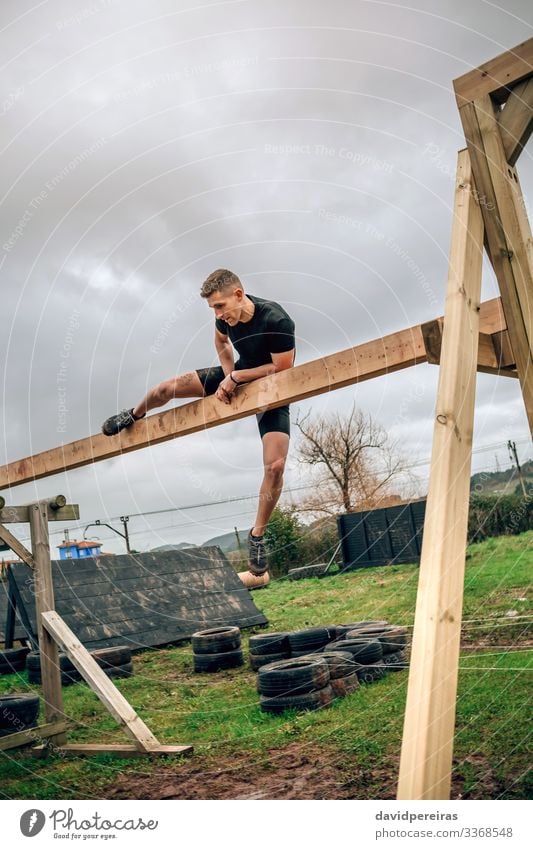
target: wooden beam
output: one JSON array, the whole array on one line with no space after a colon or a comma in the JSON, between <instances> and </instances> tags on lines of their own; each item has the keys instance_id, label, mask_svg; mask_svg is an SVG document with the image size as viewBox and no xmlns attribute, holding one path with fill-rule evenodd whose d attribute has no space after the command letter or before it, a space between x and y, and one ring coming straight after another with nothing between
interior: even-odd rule
<instances>
[{"instance_id":1,"label":"wooden beam","mask_svg":"<svg viewBox=\"0 0 533 849\"><path fill-rule=\"evenodd\" d=\"M212 396L179 406L142 419L116 436L110 437L100 434L79 440L7 465L0 468L0 490L96 462L239 419L260 412L399 370L425 361L425 352L420 327L414 327L392 334L255 381L239 389L230 406Z\"/></svg>"},{"instance_id":2,"label":"wooden beam","mask_svg":"<svg viewBox=\"0 0 533 849\"><path fill-rule=\"evenodd\" d=\"M0 537L18 557L22 559L30 568L34 569L35 565L34 560L32 555L18 539L6 528L0 523Z\"/></svg>"},{"instance_id":3,"label":"wooden beam","mask_svg":"<svg viewBox=\"0 0 533 849\"><path fill-rule=\"evenodd\" d=\"M30 509L29 505L5 507L0 511L0 523L6 524L9 523L29 523ZM79 505L69 505L55 510L50 507L45 505L46 513L48 521L69 521L79 519Z\"/></svg>"},{"instance_id":4,"label":"wooden beam","mask_svg":"<svg viewBox=\"0 0 533 849\"><path fill-rule=\"evenodd\" d=\"M65 719L63 705L59 654L57 644L43 626L42 616L44 611L54 609L54 592L51 565L48 525L48 514L46 502L38 502L28 507L32 551L34 562L34 573L35 604L40 656L42 684L45 707L45 716L48 723L55 723ZM65 744L67 740L65 732L53 736L54 744L59 745Z\"/></svg>"},{"instance_id":5,"label":"wooden beam","mask_svg":"<svg viewBox=\"0 0 533 849\"><path fill-rule=\"evenodd\" d=\"M0 739L0 752L29 744L37 740L41 740L55 737L67 731L72 727L70 722L64 720L59 722L50 723L13 733ZM42 749L50 749L49 745L43 744Z\"/></svg>"},{"instance_id":6,"label":"wooden beam","mask_svg":"<svg viewBox=\"0 0 533 849\"><path fill-rule=\"evenodd\" d=\"M515 367L507 330L496 333L479 333L477 371L499 376L518 377ZM444 320L439 318L421 325L428 363L433 364L440 364Z\"/></svg>"},{"instance_id":7,"label":"wooden beam","mask_svg":"<svg viewBox=\"0 0 533 849\"><path fill-rule=\"evenodd\" d=\"M57 749L57 754L76 757L85 756L91 756L99 754L107 754L122 758L137 757L158 757L164 755L176 756L174 755L184 756L192 753L194 747L185 745L181 746L166 745L162 744L154 748L147 751L142 751L134 746L126 744L80 744L74 743L62 746ZM32 753L37 757L41 757L46 754L47 746L37 746L32 749Z\"/></svg>"},{"instance_id":8,"label":"wooden beam","mask_svg":"<svg viewBox=\"0 0 533 849\"><path fill-rule=\"evenodd\" d=\"M500 128L505 155L508 163L514 166L533 131L533 76L511 89L511 93L502 111L498 113L497 117Z\"/></svg>"},{"instance_id":9,"label":"wooden beam","mask_svg":"<svg viewBox=\"0 0 533 849\"><path fill-rule=\"evenodd\" d=\"M242 418L262 411L348 386L427 361L421 326L414 326L398 332L298 366L270 377L257 380L240 389L229 407L212 396L149 416L114 437L107 437L101 434L82 439L0 467L0 489L5 489L83 466ZM481 326L486 333L507 329L499 298L482 303L480 310Z\"/></svg>"},{"instance_id":10,"label":"wooden beam","mask_svg":"<svg viewBox=\"0 0 533 849\"><path fill-rule=\"evenodd\" d=\"M486 62L482 65L464 74L453 81L454 88L458 107L461 108L465 103L490 94L497 100L501 102L506 100L512 86L533 73L533 37L524 42Z\"/></svg>"},{"instance_id":11,"label":"wooden beam","mask_svg":"<svg viewBox=\"0 0 533 849\"><path fill-rule=\"evenodd\" d=\"M491 99L488 95L463 107L460 112L471 161L476 190L479 197L484 221L487 248L499 285L511 343L531 431L533 434L533 241L516 170L507 163L502 140Z\"/></svg>"},{"instance_id":12,"label":"wooden beam","mask_svg":"<svg viewBox=\"0 0 533 849\"><path fill-rule=\"evenodd\" d=\"M461 151L458 160L449 271L428 495L427 499L400 766L398 799L449 799L453 748L469 496L479 324L478 306L480 297L483 247L483 220L473 190L469 154Z\"/></svg>"},{"instance_id":13,"label":"wooden beam","mask_svg":"<svg viewBox=\"0 0 533 849\"><path fill-rule=\"evenodd\" d=\"M51 609L42 613L43 625L48 634L56 640L93 691L141 752L147 752L160 746L159 742L121 693L55 610Z\"/></svg>"}]
</instances>

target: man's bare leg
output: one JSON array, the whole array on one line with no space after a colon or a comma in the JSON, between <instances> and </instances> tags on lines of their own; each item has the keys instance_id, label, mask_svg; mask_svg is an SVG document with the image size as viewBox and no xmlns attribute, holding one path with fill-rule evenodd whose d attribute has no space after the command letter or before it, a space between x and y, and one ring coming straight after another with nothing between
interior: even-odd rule
<instances>
[{"instance_id":1,"label":"man's bare leg","mask_svg":"<svg viewBox=\"0 0 533 849\"><path fill-rule=\"evenodd\" d=\"M252 535L258 537L263 536L270 517L279 500L283 487L283 475L289 447L289 436L282 432L270 432L263 435L263 453L264 475L260 490L258 509L254 526L252 530Z\"/></svg>"},{"instance_id":2,"label":"man's bare leg","mask_svg":"<svg viewBox=\"0 0 533 849\"><path fill-rule=\"evenodd\" d=\"M133 414L136 418L141 417L150 410L164 405L174 398L204 397L204 388L195 370L166 380L156 385L150 389L146 396L137 406L133 408Z\"/></svg>"}]
</instances>

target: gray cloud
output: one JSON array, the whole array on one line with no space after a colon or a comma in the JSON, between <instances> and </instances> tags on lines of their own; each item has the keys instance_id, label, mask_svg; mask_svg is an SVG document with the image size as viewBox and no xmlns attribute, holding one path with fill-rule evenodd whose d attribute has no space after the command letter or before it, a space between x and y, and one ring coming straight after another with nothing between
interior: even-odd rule
<instances>
[{"instance_id":1,"label":"gray cloud","mask_svg":"<svg viewBox=\"0 0 533 849\"><path fill-rule=\"evenodd\" d=\"M465 144L452 90L452 79L531 35L531 10L525 0L508 1L504 10L485 2L421 3L408 9L396 2L280 3L239 2L186 4L160 0L152 3L94 0L35 5L8 0L0 10L4 70L0 84L2 235L0 250L4 322L0 350L4 366L2 463L96 432L109 413L137 402L149 386L171 375L215 362L212 313L197 293L204 277L217 266L234 267L250 292L282 302L296 320L300 363L443 313L456 151ZM87 520L207 501L256 492L261 478L261 448L253 418L13 490L14 502L63 490ZM429 458L437 371L428 365L301 403L301 410L348 410L354 398L400 437L413 457ZM516 382L479 376L475 442L479 445L524 438L528 430ZM150 534L139 518L130 528L140 547L183 538L194 542L253 520L253 502L158 516L161 532ZM519 166L527 201L532 185L531 153L525 150ZM302 483L293 456L286 484ZM484 298L498 293L487 268ZM475 468L488 462L485 454L474 457ZM120 551L119 539L106 547Z\"/></svg>"}]
</instances>

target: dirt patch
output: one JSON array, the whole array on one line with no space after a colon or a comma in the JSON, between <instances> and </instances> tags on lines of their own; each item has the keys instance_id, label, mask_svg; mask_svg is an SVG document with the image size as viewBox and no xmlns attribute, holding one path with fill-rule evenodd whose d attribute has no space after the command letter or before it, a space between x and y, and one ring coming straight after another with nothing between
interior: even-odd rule
<instances>
[{"instance_id":1,"label":"dirt patch","mask_svg":"<svg viewBox=\"0 0 533 849\"><path fill-rule=\"evenodd\" d=\"M109 789L103 792L102 798L115 799L203 800L316 800L395 799L400 757L395 756L389 763L371 769L358 767L349 756L340 756L338 752L305 746L295 742L282 749L273 749L254 763L252 752L235 759L235 755L217 759L217 767L210 762L203 765L196 760L162 768L158 764L152 774L148 774L140 767L139 772L129 771L118 775ZM454 765L451 799L497 799L506 793L506 787L496 775L487 758L475 753Z\"/></svg>"},{"instance_id":2,"label":"dirt patch","mask_svg":"<svg viewBox=\"0 0 533 849\"><path fill-rule=\"evenodd\" d=\"M104 797L111 799L179 799L184 800L201 799L216 800L260 799L307 800L332 799L353 799L354 780L345 781L340 767L334 764L341 762L338 753L331 752L325 753L323 749L311 750L309 746L302 747L301 743L293 743L282 749L271 749L267 756L261 756L261 762L254 765L251 752L244 758L228 757L226 762L215 768L211 762L206 768L196 765L190 769L184 764L161 770L151 775L128 772L118 776Z\"/></svg>"}]
</instances>

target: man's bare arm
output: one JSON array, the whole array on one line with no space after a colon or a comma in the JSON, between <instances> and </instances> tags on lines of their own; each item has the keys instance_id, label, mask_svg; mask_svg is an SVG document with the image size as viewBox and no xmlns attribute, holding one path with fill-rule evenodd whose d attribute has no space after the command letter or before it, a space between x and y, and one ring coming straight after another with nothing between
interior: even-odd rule
<instances>
[{"instance_id":1,"label":"man's bare arm","mask_svg":"<svg viewBox=\"0 0 533 849\"><path fill-rule=\"evenodd\" d=\"M287 352L271 354L272 362L255 368L239 370L235 372L235 378L240 382L247 382L271 375L277 372L285 370L292 367L294 364L295 349Z\"/></svg>"},{"instance_id":2,"label":"man's bare arm","mask_svg":"<svg viewBox=\"0 0 533 849\"><path fill-rule=\"evenodd\" d=\"M215 345L221 366L226 377L233 369L234 367L234 356L232 346L228 336L222 333L215 327Z\"/></svg>"}]
</instances>

